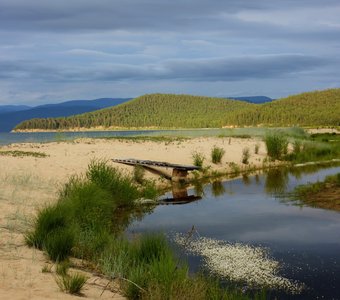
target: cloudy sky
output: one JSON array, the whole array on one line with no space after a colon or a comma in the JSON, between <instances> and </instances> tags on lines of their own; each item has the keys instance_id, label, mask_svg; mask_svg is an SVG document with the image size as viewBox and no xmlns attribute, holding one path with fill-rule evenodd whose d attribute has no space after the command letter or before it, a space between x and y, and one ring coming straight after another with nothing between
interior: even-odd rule
<instances>
[{"instance_id":1,"label":"cloudy sky","mask_svg":"<svg viewBox=\"0 0 340 300\"><path fill-rule=\"evenodd\" d=\"M29 104L54 103L70 99L92 99L102 97L133 97L148 93L185 93L214 96L266 95L275 98L310 90L340 87L340 0L158 0L0 0L0 104Z\"/></svg>"}]
</instances>

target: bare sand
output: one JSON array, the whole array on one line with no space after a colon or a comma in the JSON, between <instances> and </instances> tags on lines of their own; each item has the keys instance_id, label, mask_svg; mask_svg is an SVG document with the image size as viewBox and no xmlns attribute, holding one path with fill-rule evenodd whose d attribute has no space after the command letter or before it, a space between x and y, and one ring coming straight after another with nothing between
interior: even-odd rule
<instances>
[{"instance_id":1,"label":"bare sand","mask_svg":"<svg viewBox=\"0 0 340 300\"><path fill-rule=\"evenodd\" d=\"M71 296L60 291L55 281L53 273L43 273L42 268L49 262L41 251L29 248L25 245L23 235L26 230L30 228L32 219L36 214L38 209L47 204L56 201L58 189L71 175L83 173L92 159L131 158L155 160L181 164L193 164L192 153L196 151L204 154L206 158L204 165L211 166L212 170L226 171L230 162L242 165L242 150L248 146L251 156L249 162L260 167L266 155L264 143L255 139L221 138L196 138L188 140L169 142L138 141L124 140L79 139L72 142L56 142L43 144L37 143L14 144L2 147L0 151L15 150L38 152L43 152L49 157L41 158L28 156L20 157L0 156L0 299L74 299L78 296ZM125 299L111 291L106 291L100 296L107 281L100 279L93 274L87 273L89 278L83 292L87 299ZM210 153L214 145L221 147L226 151L220 166L213 164L210 160ZM132 172L132 167L113 163L111 164L128 172ZM260 145L258 154L254 153L256 143ZM150 173L150 177L157 178Z\"/></svg>"}]
</instances>

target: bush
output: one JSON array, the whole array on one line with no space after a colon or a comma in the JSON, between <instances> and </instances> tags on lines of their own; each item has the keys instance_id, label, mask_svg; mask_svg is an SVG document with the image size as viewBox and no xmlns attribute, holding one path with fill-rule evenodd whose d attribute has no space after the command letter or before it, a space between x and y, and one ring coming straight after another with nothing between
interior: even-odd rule
<instances>
[{"instance_id":1,"label":"bush","mask_svg":"<svg viewBox=\"0 0 340 300\"><path fill-rule=\"evenodd\" d=\"M203 161L204 163L205 158L204 154L203 154L199 152L193 152L192 155L193 160L193 164L196 166L201 167L203 166Z\"/></svg>"},{"instance_id":2,"label":"bush","mask_svg":"<svg viewBox=\"0 0 340 300\"><path fill-rule=\"evenodd\" d=\"M287 153L288 145L288 141L286 137L281 134L277 133L273 133L275 134L267 135L265 138L265 142L268 156L272 158L273 159L280 159L284 156L283 155Z\"/></svg>"},{"instance_id":3,"label":"bush","mask_svg":"<svg viewBox=\"0 0 340 300\"><path fill-rule=\"evenodd\" d=\"M225 153L225 150L222 148L215 146L214 146L211 152L211 156L212 162L216 164L221 163L223 157Z\"/></svg>"},{"instance_id":4,"label":"bush","mask_svg":"<svg viewBox=\"0 0 340 300\"><path fill-rule=\"evenodd\" d=\"M250 155L250 151L248 147L247 147L243 149L242 154L242 163L244 164L248 164L249 162Z\"/></svg>"}]
</instances>

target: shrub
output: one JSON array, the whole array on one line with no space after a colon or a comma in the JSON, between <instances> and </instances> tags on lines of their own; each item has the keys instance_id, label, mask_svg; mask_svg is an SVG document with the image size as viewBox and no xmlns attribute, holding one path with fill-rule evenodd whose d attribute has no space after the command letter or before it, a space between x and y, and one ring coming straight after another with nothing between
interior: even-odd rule
<instances>
[{"instance_id":1,"label":"shrub","mask_svg":"<svg viewBox=\"0 0 340 300\"><path fill-rule=\"evenodd\" d=\"M77 273L76 274L70 275L66 274L64 275L60 275L56 277L56 281L60 289L65 292L72 294L80 294L80 292L87 280L87 276Z\"/></svg>"},{"instance_id":2,"label":"shrub","mask_svg":"<svg viewBox=\"0 0 340 300\"><path fill-rule=\"evenodd\" d=\"M225 150L222 148L215 146L214 146L211 152L211 156L212 162L216 164L221 163L221 161L225 153Z\"/></svg>"},{"instance_id":3,"label":"shrub","mask_svg":"<svg viewBox=\"0 0 340 300\"><path fill-rule=\"evenodd\" d=\"M247 147L243 149L242 154L242 163L244 164L248 164L249 162L250 155L250 151L248 147Z\"/></svg>"},{"instance_id":4,"label":"shrub","mask_svg":"<svg viewBox=\"0 0 340 300\"><path fill-rule=\"evenodd\" d=\"M287 138L283 136L284 135L278 133L274 133L274 134L267 135L265 138L265 142L268 156L272 158L273 159L278 159L282 158L283 155L287 153L288 146L288 142Z\"/></svg>"},{"instance_id":5,"label":"shrub","mask_svg":"<svg viewBox=\"0 0 340 300\"><path fill-rule=\"evenodd\" d=\"M203 154L199 152L193 152L192 155L193 160L193 164L196 166L201 167L203 166L203 161L204 163L205 158L204 154Z\"/></svg>"}]
</instances>

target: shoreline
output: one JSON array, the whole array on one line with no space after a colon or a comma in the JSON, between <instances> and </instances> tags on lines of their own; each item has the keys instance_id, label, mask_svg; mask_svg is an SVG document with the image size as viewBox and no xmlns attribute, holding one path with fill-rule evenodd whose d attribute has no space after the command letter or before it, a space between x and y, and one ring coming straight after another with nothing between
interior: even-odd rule
<instances>
[{"instance_id":1,"label":"shoreline","mask_svg":"<svg viewBox=\"0 0 340 300\"><path fill-rule=\"evenodd\" d=\"M249 126L234 126L217 127L201 128L197 128L165 127L115 127L107 127L101 126L88 128L84 127L64 129L55 130L39 129L25 129L11 130L10 133L46 133L53 132L57 133L82 132L93 132L128 131L187 131L224 130L228 130L246 128L266 128L271 129L275 128L280 129L292 128L292 125L282 126L257 125ZM303 126L302 129L311 134L318 133L340 133L340 128L337 126Z\"/></svg>"}]
</instances>

